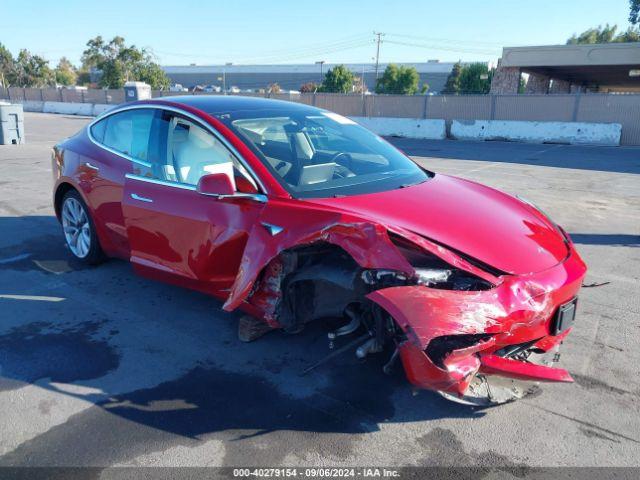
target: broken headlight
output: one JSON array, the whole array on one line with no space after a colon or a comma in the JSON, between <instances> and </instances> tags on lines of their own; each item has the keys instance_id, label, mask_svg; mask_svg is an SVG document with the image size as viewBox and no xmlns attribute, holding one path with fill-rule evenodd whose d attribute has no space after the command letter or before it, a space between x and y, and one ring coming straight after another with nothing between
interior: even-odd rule
<instances>
[{"instance_id":1,"label":"broken headlight","mask_svg":"<svg viewBox=\"0 0 640 480\"><path fill-rule=\"evenodd\" d=\"M473 291L486 290L493 288L492 284L466 271L453 267L440 258L426 251L404 238L397 235L389 235L393 243L400 251L414 268L415 276L413 280L417 284L432 288L451 290Z\"/></svg>"},{"instance_id":2,"label":"broken headlight","mask_svg":"<svg viewBox=\"0 0 640 480\"><path fill-rule=\"evenodd\" d=\"M428 286L434 286L438 284L442 284L447 283L452 274L452 270L446 269L419 268L415 268L415 271L418 284Z\"/></svg>"}]
</instances>

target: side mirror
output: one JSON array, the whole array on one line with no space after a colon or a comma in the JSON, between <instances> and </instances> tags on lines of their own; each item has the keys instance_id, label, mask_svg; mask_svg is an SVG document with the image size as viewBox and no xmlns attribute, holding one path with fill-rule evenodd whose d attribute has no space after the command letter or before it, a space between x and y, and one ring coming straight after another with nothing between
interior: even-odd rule
<instances>
[{"instance_id":1,"label":"side mirror","mask_svg":"<svg viewBox=\"0 0 640 480\"><path fill-rule=\"evenodd\" d=\"M238 192L249 194L255 194L259 193L256 187L245 177L241 175L235 176L236 187Z\"/></svg>"},{"instance_id":2,"label":"side mirror","mask_svg":"<svg viewBox=\"0 0 640 480\"><path fill-rule=\"evenodd\" d=\"M235 193L231 180L227 174L223 173L213 173L202 176L199 180L197 186L197 192L204 195L217 196L229 196Z\"/></svg>"}]
</instances>

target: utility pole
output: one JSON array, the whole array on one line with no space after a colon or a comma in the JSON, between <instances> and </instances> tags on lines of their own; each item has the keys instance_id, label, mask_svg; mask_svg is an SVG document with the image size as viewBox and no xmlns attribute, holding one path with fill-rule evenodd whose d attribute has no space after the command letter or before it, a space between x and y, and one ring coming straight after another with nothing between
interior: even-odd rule
<instances>
[{"instance_id":1,"label":"utility pole","mask_svg":"<svg viewBox=\"0 0 640 480\"><path fill-rule=\"evenodd\" d=\"M223 68L223 94L226 95L227 95L226 84L226 68L227 66L231 66L234 64L231 62L227 62Z\"/></svg>"},{"instance_id":2,"label":"utility pole","mask_svg":"<svg viewBox=\"0 0 640 480\"><path fill-rule=\"evenodd\" d=\"M376 81L378 79L379 61L380 45L382 42L382 38L385 34L381 32L373 32L376 37L377 37L376 42L377 44L375 62L375 77Z\"/></svg>"},{"instance_id":3,"label":"utility pole","mask_svg":"<svg viewBox=\"0 0 640 480\"><path fill-rule=\"evenodd\" d=\"M322 83L324 79L323 72L323 66L325 62L325 60L320 60L322 61L316 61L315 63L320 65L320 83Z\"/></svg>"}]
</instances>

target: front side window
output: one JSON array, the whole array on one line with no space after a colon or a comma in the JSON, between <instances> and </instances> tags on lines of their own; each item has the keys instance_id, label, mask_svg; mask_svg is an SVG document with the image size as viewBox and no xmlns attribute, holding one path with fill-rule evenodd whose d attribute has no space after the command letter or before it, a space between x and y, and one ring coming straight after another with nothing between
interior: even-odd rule
<instances>
[{"instance_id":1,"label":"front side window","mask_svg":"<svg viewBox=\"0 0 640 480\"><path fill-rule=\"evenodd\" d=\"M134 164L133 173L142 176L160 180L196 186L203 175L215 173L227 174L235 190L240 177L243 181L243 185L251 184L253 192L259 190L255 181L242 164L223 143L210 132L184 115L161 109L140 108L113 114L97 122L90 127L92 137L98 142L111 149L146 163L142 164Z\"/></svg>"},{"instance_id":2,"label":"front side window","mask_svg":"<svg viewBox=\"0 0 640 480\"><path fill-rule=\"evenodd\" d=\"M229 176L235 188L234 169L235 158L231 153L220 141L209 132L188 119L176 115L166 114L163 120L167 132L165 174L168 179L195 186L203 175L214 173L223 173Z\"/></svg>"},{"instance_id":3,"label":"front side window","mask_svg":"<svg viewBox=\"0 0 640 480\"><path fill-rule=\"evenodd\" d=\"M159 175L161 179L195 186L203 175L218 173L223 173L228 176L235 190L237 186L237 180L241 178L251 184L257 190L256 183L241 163L225 145L210 132L195 122L181 115L170 112L163 111L158 124L160 149L163 153L160 156Z\"/></svg>"},{"instance_id":4,"label":"front side window","mask_svg":"<svg viewBox=\"0 0 640 480\"><path fill-rule=\"evenodd\" d=\"M278 111L247 111L227 113L218 117L252 145L266 165L280 182L293 196L302 198L339 196L380 192L423 182L428 179L430 174L419 167L412 161L381 138L345 117L327 111L297 111L293 113Z\"/></svg>"},{"instance_id":5,"label":"front side window","mask_svg":"<svg viewBox=\"0 0 640 480\"><path fill-rule=\"evenodd\" d=\"M98 122L91 127L91 133L97 141L110 148L118 152L138 160L146 162L150 162L150 136L154 115L154 110L150 109L135 109L113 114Z\"/></svg>"}]
</instances>

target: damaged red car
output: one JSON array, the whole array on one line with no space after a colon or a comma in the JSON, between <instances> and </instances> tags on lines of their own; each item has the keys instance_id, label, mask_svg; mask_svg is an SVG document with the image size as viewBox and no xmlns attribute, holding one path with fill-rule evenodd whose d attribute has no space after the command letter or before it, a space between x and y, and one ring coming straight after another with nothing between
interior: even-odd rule
<instances>
[{"instance_id":1,"label":"damaged red car","mask_svg":"<svg viewBox=\"0 0 640 480\"><path fill-rule=\"evenodd\" d=\"M250 340L273 328L298 333L307 322L341 318L339 328L328 333L333 343L360 334L356 356L389 355L388 365L399 359L411 383L457 401L480 405L503 403L523 396L535 382L571 382L570 373L553 365L559 347L574 323L578 292L587 269L565 231L531 203L477 183L427 171L383 139L345 117L306 105L256 98L221 96L183 96L126 104L105 113L80 132L53 148L54 204L69 250L80 260L94 264L109 256L129 260L139 274L208 293L224 301L224 310L244 310L244 340Z\"/></svg>"}]
</instances>

